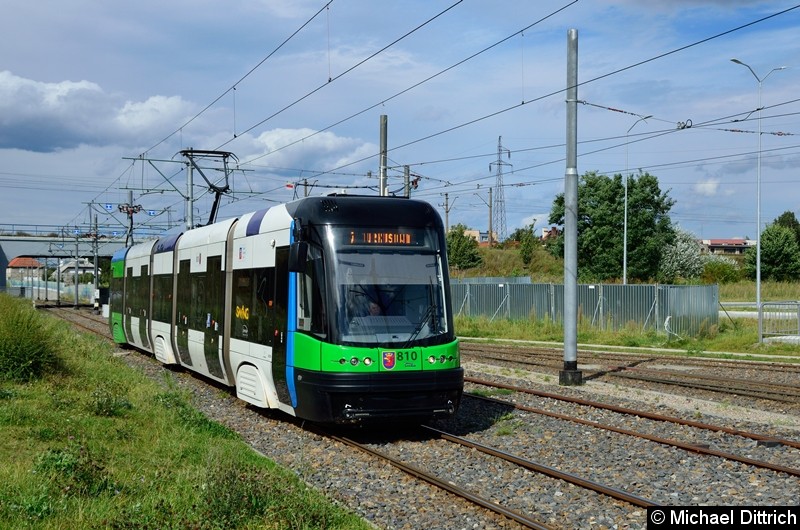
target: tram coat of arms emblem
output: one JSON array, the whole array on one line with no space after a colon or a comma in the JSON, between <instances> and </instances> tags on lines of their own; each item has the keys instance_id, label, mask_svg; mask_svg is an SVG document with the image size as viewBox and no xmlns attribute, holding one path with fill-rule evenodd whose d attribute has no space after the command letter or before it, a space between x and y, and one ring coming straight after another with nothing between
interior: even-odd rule
<instances>
[{"instance_id":1,"label":"tram coat of arms emblem","mask_svg":"<svg viewBox=\"0 0 800 530\"><path fill-rule=\"evenodd\" d=\"M382 354L382 362L384 369L391 370L396 366L396 355L394 351L383 351Z\"/></svg>"}]
</instances>

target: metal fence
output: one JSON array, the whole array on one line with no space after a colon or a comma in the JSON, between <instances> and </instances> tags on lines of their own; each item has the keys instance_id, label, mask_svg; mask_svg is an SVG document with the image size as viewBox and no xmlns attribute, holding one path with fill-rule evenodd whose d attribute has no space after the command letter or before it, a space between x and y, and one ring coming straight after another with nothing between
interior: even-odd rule
<instances>
[{"instance_id":1,"label":"metal fence","mask_svg":"<svg viewBox=\"0 0 800 530\"><path fill-rule=\"evenodd\" d=\"M59 284L53 281L41 281L34 279L24 282L9 280L6 286L0 288L0 292L4 292L10 296L30 299L34 300L55 301L59 300L66 303L74 303L76 292L76 288L74 284ZM88 302L94 299L94 284L78 284L78 298L81 303Z\"/></svg>"},{"instance_id":2,"label":"metal fence","mask_svg":"<svg viewBox=\"0 0 800 530\"><path fill-rule=\"evenodd\" d=\"M717 285L699 286L653 285L623 285L583 284L578 286L578 320L601 329L616 330L633 325L643 330L653 330L678 337L697 336L719 321L719 293ZM455 314L487 317L491 319L532 320L550 319L555 322L562 322L564 306L564 290L561 284L526 284L497 281L491 283L462 281L450 284Z\"/></svg>"},{"instance_id":3,"label":"metal fence","mask_svg":"<svg viewBox=\"0 0 800 530\"><path fill-rule=\"evenodd\" d=\"M777 302L762 302L762 335L761 339L779 337L795 337L800 336L800 301L781 301Z\"/></svg>"}]
</instances>

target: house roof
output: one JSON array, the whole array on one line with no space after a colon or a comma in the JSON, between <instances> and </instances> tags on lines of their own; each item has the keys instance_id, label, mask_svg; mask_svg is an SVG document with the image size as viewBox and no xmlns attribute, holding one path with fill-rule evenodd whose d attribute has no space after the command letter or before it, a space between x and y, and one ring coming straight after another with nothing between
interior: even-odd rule
<instances>
[{"instance_id":1,"label":"house roof","mask_svg":"<svg viewBox=\"0 0 800 530\"><path fill-rule=\"evenodd\" d=\"M721 246L750 246L756 243L754 240L743 239L737 238L732 238L730 239L709 239L701 240L704 244L708 245Z\"/></svg>"},{"instance_id":2,"label":"house roof","mask_svg":"<svg viewBox=\"0 0 800 530\"><path fill-rule=\"evenodd\" d=\"M42 264L34 258L26 257L16 257L11 260L7 266L7 268L38 268L42 267Z\"/></svg>"}]
</instances>

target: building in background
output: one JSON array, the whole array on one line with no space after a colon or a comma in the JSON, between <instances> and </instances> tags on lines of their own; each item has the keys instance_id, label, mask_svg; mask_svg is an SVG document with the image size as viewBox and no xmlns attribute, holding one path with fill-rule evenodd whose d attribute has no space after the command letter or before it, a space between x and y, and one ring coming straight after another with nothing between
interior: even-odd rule
<instances>
[{"instance_id":1,"label":"building in background","mask_svg":"<svg viewBox=\"0 0 800 530\"><path fill-rule=\"evenodd\" d=\"M9 263L6 269L6 281L11 280L22 283L31 281L31 279L38 279L42 278L43 266L38 260L28 257L14 257Z\"/></svg>"}]
</instances>

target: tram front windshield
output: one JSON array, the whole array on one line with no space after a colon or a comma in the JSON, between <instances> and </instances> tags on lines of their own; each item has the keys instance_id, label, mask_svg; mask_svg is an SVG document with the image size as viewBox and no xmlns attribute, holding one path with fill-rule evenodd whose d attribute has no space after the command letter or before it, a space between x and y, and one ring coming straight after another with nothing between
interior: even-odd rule
<instances>
[{"instance_id":1,"label":"tram front windshield","mask_svg":"<svg viewBox=\"0 0 800 530\"><path fill-rule=\"evenodd\" d=\"M337 328L342 342L346 344L390 344L401 347L438 343L448 331L444 297L443 280L439 253L429 249L382 249L357 247L338 250L335 259L334 275L337 310Z\"/></svg>"}]
</instances>

